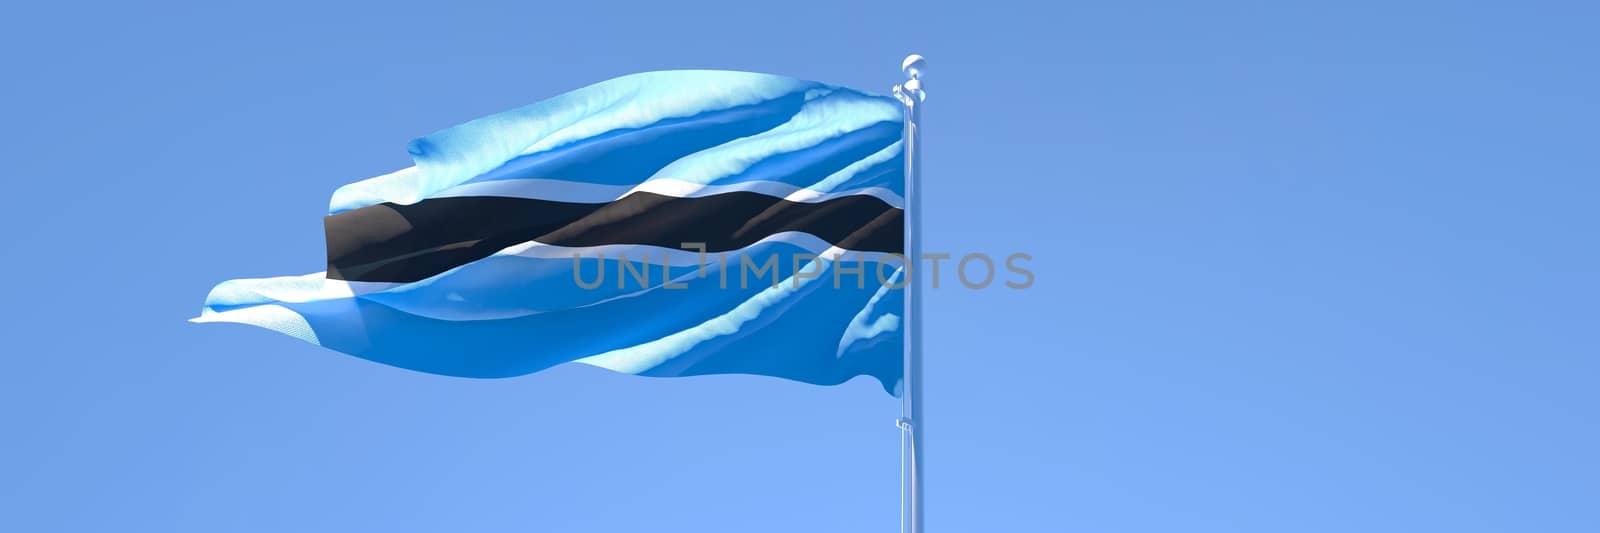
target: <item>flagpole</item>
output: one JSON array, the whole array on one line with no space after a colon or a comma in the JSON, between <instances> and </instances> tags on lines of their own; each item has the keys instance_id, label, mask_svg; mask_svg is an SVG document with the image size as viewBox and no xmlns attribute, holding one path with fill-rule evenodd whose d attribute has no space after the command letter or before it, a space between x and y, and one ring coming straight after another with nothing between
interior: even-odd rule
<instances>
[{"instance_id":1,"label":"flagpole","mask_svg":"<svg viewBox=\"0 0 1600 533\"><path fill-rule=\"evenodd\" d=\"M922 252L921 228L920 113L925 94L922 87L921 77L927 65L921 55L912 54L903 60L902 69L908 81L894 86L894 95L904 106L903 144L905 169L905 223L906 279L904 285L904 340L902 394L902 416L896 423L902 432L902 527L903 533L924 533L923 481L924 439L922 364L922 294L920 272L916 272Z\"/></svg>"}]
</instances>

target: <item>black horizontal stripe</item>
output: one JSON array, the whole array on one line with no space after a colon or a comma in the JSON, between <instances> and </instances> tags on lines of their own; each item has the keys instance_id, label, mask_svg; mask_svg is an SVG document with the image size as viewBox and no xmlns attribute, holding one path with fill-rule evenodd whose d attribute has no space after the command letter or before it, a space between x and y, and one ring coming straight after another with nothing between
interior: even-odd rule
<instances>
[{"instance_id":1,"label":"black horizontal stripe","mask_svg":"<svg viewBox=\"0 0 1600 533\"><path fill-rule=\"evenodd\" d=\"M507 247L529 241L572 247L629 244L678 248L684 243L704 243L710 253L740 249L776 233L796 231L812 234L836 246L852 250L901 253L903 246L903 211L867 194L844 196L817 203L795 202L755 192L730 192L691 199L637 191L611 203L596 204L499 197L464 197L428 199L411 205L384 203L330 216L325 219L329 278L353 281L409 282L422 280L455 267L481 259Z\"/></svg>"}]
</instances>

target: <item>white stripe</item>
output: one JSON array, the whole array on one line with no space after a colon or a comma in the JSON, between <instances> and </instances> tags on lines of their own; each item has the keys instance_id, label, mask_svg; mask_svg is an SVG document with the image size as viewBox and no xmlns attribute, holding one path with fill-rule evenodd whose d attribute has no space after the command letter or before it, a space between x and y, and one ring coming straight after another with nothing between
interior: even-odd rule
<instances>
[{"instance_id":1,"label":"white stripe","mask_svg":"<svg viewBox=\"0 0 1600 533\"><path fill-rule=\"evenodd\" d=\"M648 245L624 244L583 247L556 246L531 241L506 248L494 255L546 259L570 260L574 258L605 259L681 267L724 265L736 261L753 246L769 243L787 243L801 248L826 260L856 262L876 262L897 267L904 264L904 257L898 254L843 249L809 233L799 232L775 233L742 249L702 254L694 249L678 249ZM234 312L242 309L217 310L223 308L243 308L280 303L304 303L336 300L394 289L411 283L346 281L326 278L323 271L299 276L229 280L218 285L208 295L200 321L230 321L260 324L268 322L282 324L281 313L261 316L259 311L241 315ZM284 327L262 326L283 331Z\"/></svg>"},{"instance_id":2,"label":"white stripe","mask_svg":"<svg viewBox=\"0 0 1600 533\"><path fill-rule=\"evenodd\" d=\"M872 261L894 265L904 264L904 255L883 252L850 250L838 247L810 233L792 231L772 234L746 247L734 250L702 253L693 248L682 249L638 244L622 244L580 247L557 246L531 241L505 248L494 255L549 259L565 259L582 258L613 259L672 266L693 266L711 264L745 253L749 248L768 243L785 243L797 246L828 260Z\"/></svg>"},{"instance_id":3,"label":"white stripe","mask_svg":"<svg viewBox=\"0 0 1600 533\"><path fill-rule=\"evenodd\" d=\"M302 303L340 299L385 290L401 285L403 283L350 281L327 279L324 271L298 276L288 276L269 278L252 278L229 280L218 285L207 295L206 308L245 306L277 302L288 303Z\"/></svg>"},{"instance_id":4,"label":"white stripe","mask_svg":"<svg viewBox=\"0 0 1600 533\"><path fill-rule=\"evenodd\" d=\"M875 197L896 208L903 208L904 198L890 190L880 187L868 187L843 191L825 192L773 181L752 181L718 185L710 185L669 178L654 178L634 186L586 183L546 179L527 178L468 183L450 188L430 196L436 198L481 196L521 198L577 203L605 203L617 200L635 192L644 192L682 198L704 197L731 192L753 192L777 197L794 202L818 203L841 197L857 195Z\"/></svg>"},{"instance_id":5,"label":"white stripe","mask_svg":"<svg viewBox=\"0 0 1600 533\"><path fill-rule=\"evenodd\" d=\"M217 312L207 309L202 311L202 316L190 319L190 322L199 323L224 322L252 325L275 331L314 344L320 345L320 341L315 332L303 316L285 307L274 304L269 304Z\"/></svg>"}]
</instances>

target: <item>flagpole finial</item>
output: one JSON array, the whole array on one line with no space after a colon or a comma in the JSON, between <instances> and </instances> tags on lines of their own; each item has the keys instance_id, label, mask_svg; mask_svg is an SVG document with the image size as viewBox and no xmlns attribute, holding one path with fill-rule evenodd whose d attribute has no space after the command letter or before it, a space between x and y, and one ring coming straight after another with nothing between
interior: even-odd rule
<instances>
[{"instance_id":1,"label":"flagpole finial","mask_svg":"<svg viewBox=\"0 0 1600 533\"><path fill-rule=\"evenodd\" d=\"M920 54L911 54L905 58L902 65L902 69L908 79L915 80L920 79L922 71L926 68L926 60Z\"/></svg>"},{"instance_id":2,"label":"flagpole finial","mask_svg":"<svg viewBox=\"0 0 1600 533\"><path fill-rule=\"evenodd\" d=\"M907 78L906 82L896 85L894 89L895 94L904 102L913 103L920 103L926 99L926 95L923 89L921 78L927 68L927 63L924 57L919 54L912 54L903 59L902 70Z\"/></svg>"}]
</instances>

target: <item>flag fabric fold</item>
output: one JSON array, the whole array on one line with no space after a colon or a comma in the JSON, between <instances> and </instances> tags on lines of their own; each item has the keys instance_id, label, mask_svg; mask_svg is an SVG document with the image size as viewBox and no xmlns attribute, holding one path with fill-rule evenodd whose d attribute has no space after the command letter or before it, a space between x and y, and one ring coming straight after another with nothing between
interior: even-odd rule
<instances>
[{"instance_id":1,"label":"flag fabric fold","mask_svg":"<svg viewBox=\"0 0 1600 533\"><path fill-rule=\"evenodd\" d=\"M327 271L301 276L226 281L210 291L198 322L243 322L359 357L417 371L468 377L508 377L574 361L637 375L672 376L737 373L833 385L866 374L896 395L901 375L904 194L901 105L891 98L781 76L727 71L664 71L617 78L419 138L407 146L416 166L341 187L333 194L326 223Z\"/></svg>"}]
</instances>

